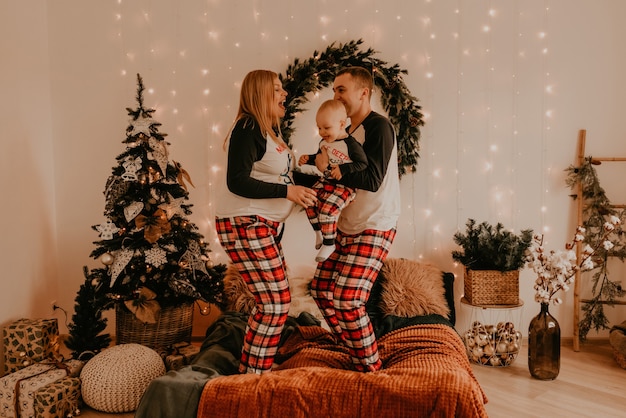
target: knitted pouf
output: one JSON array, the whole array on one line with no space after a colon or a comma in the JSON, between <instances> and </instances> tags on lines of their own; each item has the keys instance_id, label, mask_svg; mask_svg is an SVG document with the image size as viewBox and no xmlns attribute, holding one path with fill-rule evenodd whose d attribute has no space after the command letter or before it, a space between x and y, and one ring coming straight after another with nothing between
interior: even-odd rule
<instances>
[{"instance_id":1,"label":"knitted pouf","mask_svg":"<svg viewBox=\"0 0 626 418\"><path fill-rule=\"evenodd\" d=\"M166 373L163 360L156 351L142 345L131 343L117 345L106 349L95 356L85 364L80 375L82 382L81 387L82 397L85 404L96 410L111 413L118 413L135 411L144 392L152 380Z\"/></svg>"}]
</instances>

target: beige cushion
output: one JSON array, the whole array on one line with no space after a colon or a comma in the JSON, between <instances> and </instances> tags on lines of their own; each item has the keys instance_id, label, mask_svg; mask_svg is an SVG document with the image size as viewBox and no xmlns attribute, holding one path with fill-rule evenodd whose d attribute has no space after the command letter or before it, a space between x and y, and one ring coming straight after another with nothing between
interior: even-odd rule
<instances>
[{"instance_id":1,"label":"beige cushion","mask_svg":"<svg viewBox=\"0 0 626 418\"><path fill-rule=\"evenodd\" d=\"M291 295L291 302L289 311L289 315L293 317L299 316L303 311L311 314L321 322L321 326L327 329L329 329L320 311L312 297L310 291L310 283L313 277L315 270L315 266L300 265L288 270L288 278ZM254 298L236 268L229 263L223 279L225 308L228 311L235 311L250 314L255 306Z\"/></svg>"},{"instance_id":2,"label":"beige cushion","mask_svg":"<svg viewBox=\"0 0 626 418\"><path fill-rule=\"evenodd\" d=\"M104 350L88 361L81 371L81 391L83 400L87 405L96 410L111 413L118 413L135 411L144 392L151 381L157 377L164 375L166 371L164 363L157 352L145 346L133 343L129 344L120 344Z\"/></svg>"},{"instance_id":3,"label":"beige cushion","mask_svg":"<svg viewBox=\"0 0 626 418\"><path fill-rule=\"evenodd\" d=\"M388 258L384 263L381 272L383 279L380 307L384 314L405 317L410 317L431 314L437 314L447 317L450 312L445 296L445 289L441 270L432 265L399 258Z\"/></svg>"}]
</instances>

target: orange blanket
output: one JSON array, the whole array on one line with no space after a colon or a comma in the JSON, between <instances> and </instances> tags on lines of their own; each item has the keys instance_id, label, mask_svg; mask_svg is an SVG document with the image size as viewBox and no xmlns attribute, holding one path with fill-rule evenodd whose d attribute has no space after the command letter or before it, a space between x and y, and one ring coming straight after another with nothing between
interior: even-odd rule
<instances>
[{"instance_id":1,"label":"orange blanket","mask_svg":"<svg viewBox=\"0 0 626 418\"><path fill-rule=\"evenodd\" d=\"M484 405L487 400L472 371L461 339L453 329L445 325L436 324L411 326L388 333L379 339L379 351L384 365L382 370L370 373L361 373L350 370L350 360L344 348L335 342L334 337L319 327L300 327L293 333L280 350L279 359L284 360L275 371L261 375L250 374L218 377L207 382L204 388L198 409L198 417L290 417L376 418L383 417L488 417Z\"/></svg>"}]
</instances>

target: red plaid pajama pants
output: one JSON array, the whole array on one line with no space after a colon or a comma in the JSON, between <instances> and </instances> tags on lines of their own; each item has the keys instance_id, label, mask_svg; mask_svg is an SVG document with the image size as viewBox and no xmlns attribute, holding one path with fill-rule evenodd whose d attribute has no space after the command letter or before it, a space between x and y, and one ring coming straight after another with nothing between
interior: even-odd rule
<instances>
[{"instance_id":1,"label":"red plaid pajama pants","mask_svg":"<svg viewBox=\"0 0 626 418\"><path fill-rule=\"evenodd\" d=\"M371 290L396 235L396 228L386 231L366 230L356 235L345 235L339 229L335 250L327 260L318 264L311 286L311 293L331 329L345 344L351 356L355 369L359 371L378 371L382 366L374 333L365 305L369 297Z\"/></svg>"},{"instance_id":2,"label":"red plaid pajama pants","mask_svg":"<svg viewBox=\"0 0 626 418\"><path fill-rule=\"evenodd\" d=\"M291 300L282 247L277 238L281 231L282 223L268 220L258 216L239 216L230 218L216 218L216 229L222 246L244 279L256 302L256 307L249 317L243 346L239 372L244 373L253 373L260 374L271 369L277 350L282 329L287 318Z\"/></svg>"},{"instance_id":3,"label":"red plaid pajama pants","mask_svg":"<svg viewBox=\"0 0 626 418\"><path fill-rule=\"evenodd\" d=\"M306 208L306 214L314 230L321 231L325 246L333 244L337 234L337 221L341 212L355 197L355 189L343 185L323 180L319 180L312 187L316 192L317 200L317 204Z\"/></svg>"}]
</instances>

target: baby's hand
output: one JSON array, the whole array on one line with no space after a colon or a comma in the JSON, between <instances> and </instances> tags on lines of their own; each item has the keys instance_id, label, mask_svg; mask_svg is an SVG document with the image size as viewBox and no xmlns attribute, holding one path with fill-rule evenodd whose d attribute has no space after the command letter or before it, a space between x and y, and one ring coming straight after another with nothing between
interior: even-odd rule
<instances>
[{"instance_id":1,"label":"baby's hand","mask_svg":"<svg viewBox=\"0 0 626 418\"><path fill-rule=\"evenodd\" d=\"M308 155L303 155L301 156L300 156L298 161L298 165L303 165L308 163Z\"/></svg>"},{"instance_id":2,"label":"baby's hand","mask_svg":"<svg viewBox=\"0 0 626 418\"><path fill-rule=\"evenodd\" d=\"M341 180L342 176L341 171L338 165L334 165L336 166L331 166L331 170L330 171L331 177L337 180Z\"/></svg>"}]
</instances>

